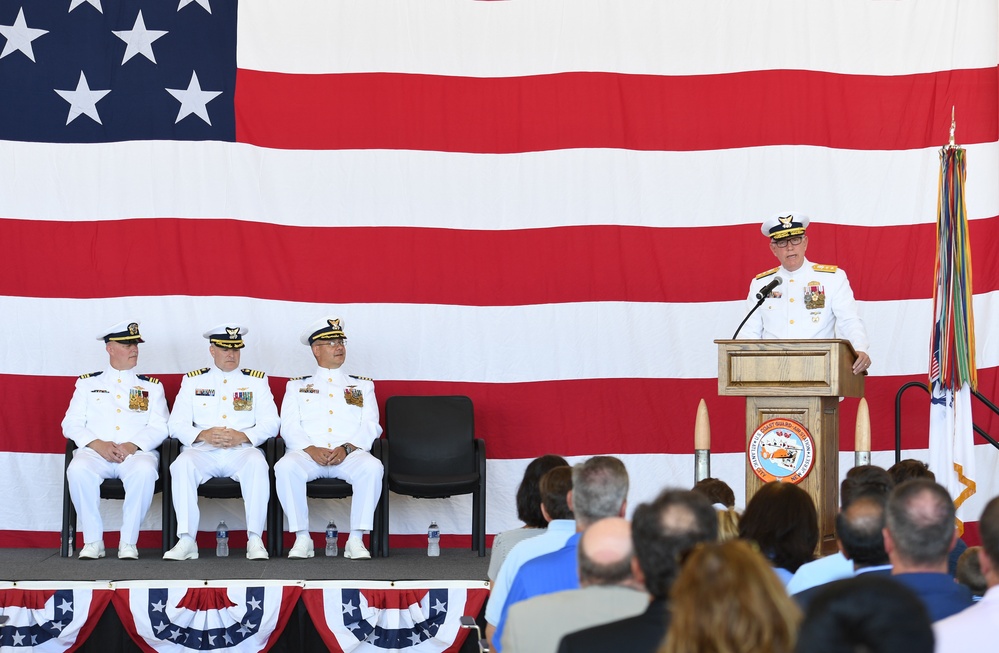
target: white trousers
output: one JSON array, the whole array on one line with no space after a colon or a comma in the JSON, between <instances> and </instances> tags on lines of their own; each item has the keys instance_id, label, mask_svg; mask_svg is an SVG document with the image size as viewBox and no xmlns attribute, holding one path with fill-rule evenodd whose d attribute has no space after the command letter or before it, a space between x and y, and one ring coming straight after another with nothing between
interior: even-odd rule
<instances>
[{"instance_id":1,"label":"white trousers","mask_svg":"<svg viewBox=\"0 0 999 653\"><path fill-rule=\"evenodd\" d=\"M305 485L309 481L321 478L339 478L351 484L353 493L351 505L350 530L372 531L373 527L374 512L381 492L382 478L384 471L381 462L367 451L357 449L338 465L321 466L302 450L287 451L275 465L275 482L277 494L287 518L290 532L309 530L308 506Z\"/></svg>"},{"instance_id":2,"label":"white trousers","mask_svg":"<svg viewBox=\"0 0 999 653\"><path fill-rule=\"evenodd\" d=\"M270 493L269 470L265 457L260 450L250 445L239 448L202 450L188 446L170 466L171 480L171 491L178 524L178 535L187 534L194 538L199 530L200 515L197 490L198 486L212 478L227 477L239 482L244 502L247 531L261 534L265 531L267 508Z\"/></svg>"},{"instance_id":3,"label":"white trousers","mask_svg":"<svg viewBox=\"0 0 999 653\"><path fill-rule=\"evenodd\" d=\"M155 483L158 477L159 454L154 452L137 451L120 463L109 462L92 449L86 447L75 450L73 459L66 470L71 498L77 512L85 543L103 540L104 532L102 519L99 511L100 497L100 486L104 479L118 478L122 480L125 492L122 523L120 534L120 543L136 544L140 525L151 504Z\"/></svg>"}]
</instances>

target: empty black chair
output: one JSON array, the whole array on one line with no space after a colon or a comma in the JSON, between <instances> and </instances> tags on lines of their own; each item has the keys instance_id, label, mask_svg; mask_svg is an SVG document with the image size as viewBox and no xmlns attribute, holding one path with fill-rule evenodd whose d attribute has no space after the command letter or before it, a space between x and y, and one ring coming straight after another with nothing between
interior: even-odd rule
<instances>
[{"instance_id":1,"label":"empty black chair","mask_svg":"<svg viewBox=\"0 0 999 653\"><path fill-rule=\"evenodd\" d=\"M352 487L346 480L332 478L320 478L306 483L306 494L307 498L330 499L343 499L353 496ZM373 556L384 556L382 544L384 539L383 528L384 521L382 516L387 500L388 491L387 480L383 475L382 490L377 503L374 516L374 527L369 536L370 551ZM272 499L274 506L272 528L276 535L275 555L282 556L286 553L284 545L284 512L275 494ZM385 466L385 461L382 440L374 440L370 453ZM283 456L286 450L286 445L283 439L277 438L274 463ZM272 480L272 488L276 487Z\"/></svg>"},{"instance_id":2,"label":"empty black chair","mask_svg":"<svg viewBox=\"0 0 999 653\"><path fill-rule=\"evenodd\" d=\"M472 548L481 556L485 555L486 465L485 441L475 437L472 400L465 396L392 396L386 401L386 435L388 488L393 492L417 498L445 498L457 495L472 494ZM386 535L383 545L383 554L388 555L388 529L389 509L386 501L383 530Z\"/></svg>"},{"instance_id":3,"label":"empty black chair","mask_svg":"<svg viewBox=\"0 0 999 653\"><path fill-rule=\"evenodd\" d=\"M159 476L154 487L154 493L162 493L161 513L162 527L162 552L168 551L172 514L172 501L169 491L169 476L168 469L170 458L170 439L166 438L158 449L160 455L159 466ZM73 531L73 539L76 540L76 529L77 513L71 499L66 471L73 458L73 453L77 448L75 442L67 440L64 463L64 489L60 557L70 557L70 532ZM100 496L104 499L124 500L125 494L122 479L105 479L100 486ZM74 548L83 548L75 546L79 544L74 541Z\"/></svg>"}]
</instances>

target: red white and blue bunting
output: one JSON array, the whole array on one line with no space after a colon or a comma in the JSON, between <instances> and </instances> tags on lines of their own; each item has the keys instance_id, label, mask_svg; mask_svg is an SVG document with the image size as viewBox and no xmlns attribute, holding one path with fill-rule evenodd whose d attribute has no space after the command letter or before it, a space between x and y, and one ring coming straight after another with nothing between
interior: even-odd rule
<instances>
[{"instance_id":1,"label":"red white and blue bunting","mask_svg":"<svg viewBox=\"0 0 999 653\"><path fill-rule=\"evenodd\" d=\"M8 617L8 621L0 626L0 650L7 651L22 649L45 653L71 652L84 642L110 601L113 593L107 583L61 583L59 588L54 588L52 583L0 583L0 613Z\"/></svg>"}]
</instances>

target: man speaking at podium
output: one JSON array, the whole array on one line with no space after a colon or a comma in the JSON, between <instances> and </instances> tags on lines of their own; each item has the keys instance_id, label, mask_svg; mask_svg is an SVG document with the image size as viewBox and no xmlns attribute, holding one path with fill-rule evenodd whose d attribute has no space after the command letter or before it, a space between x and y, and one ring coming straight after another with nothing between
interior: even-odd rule
<instances>
[{"instance_id":1,"label":"man speaking at podium","mask_svg":"<svg viewBox=\"0 0 999 653\"><path fill-rule=\"evenodd\" d=\"M849 340L858 354L852 368L854 374L861 374L869 368L871 362L867 352L869 345L867 333L858 313L857 304L846 273L834 265L813 264L805 258L808 242L807 230L809 217L796 213L783 213L763 221L761 232L770 238L770 249L779 262L779 266L761 273L751 283L748 302L752 308L762 295L767 295L760 309L752 313L740 334L741 339L825 339L844 338Z\"/></svg>"}]
</instances>

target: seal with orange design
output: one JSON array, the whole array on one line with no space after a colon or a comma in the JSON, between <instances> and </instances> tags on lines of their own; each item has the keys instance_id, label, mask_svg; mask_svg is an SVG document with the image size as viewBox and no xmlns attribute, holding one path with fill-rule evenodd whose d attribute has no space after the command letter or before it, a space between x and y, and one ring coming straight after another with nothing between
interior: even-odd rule
<instances>
[{"instance_id":1,"label":"seal with orange design","mask_svg":"<svg viewBox=\"0 0 999 653\"><path fill-rule=\"evenodd\" d=\"M767 421L760 425L751 438L748 447L749 463L755 474L765 482L777 481L798 484L811 472L814 461L814 441L807 429L801 423L785 418L776 418Z\"/></svg>"}]
</instances>

